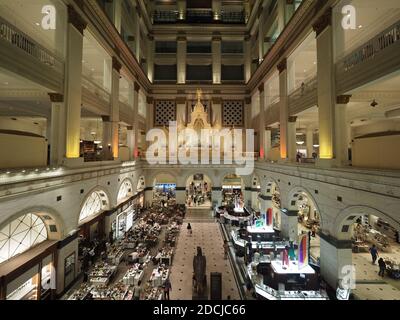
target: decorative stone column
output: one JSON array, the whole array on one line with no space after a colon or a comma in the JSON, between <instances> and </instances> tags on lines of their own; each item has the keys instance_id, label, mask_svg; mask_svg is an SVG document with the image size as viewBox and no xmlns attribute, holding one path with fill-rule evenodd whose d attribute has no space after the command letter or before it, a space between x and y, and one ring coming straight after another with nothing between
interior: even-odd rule
<instances>
[{"instance_id":1,"label":"decorative stone column","mask_svg":"<svg viewBox=\"0 0 400 320\"><path fill-rule=\"evenodd\" d=\"M212 0L212 4L213 18L215 21L220 21L221 19L221 9L222 5L221 0Z\"/></svg>"},{"instance_id":2,"label":"decorative stone column","mask_svg":"<svg viewBox=\"0 0 400 320\"><path fill-rule=\"evenodd\" d=\"M180 21L186 20L186 0L177 0L178 10L178 20L182 20Z\"/></svg>"},{"instance_id":3,"label":"decorative stone column","mask_svg":"<svg viewBox=\"0 0 400 320\"><path fill-rule=\"evenodd\" d=\"M265 30L264 26L265 22L265 9L262 3L259 8L258 17L259 22L258 29L258 40L259 58L259 62L262 62L263 59L265 54L264 47Z\"/></svg>"},{"instance_id":4,"label":"decorative stone column","mask_svg":"<svg viewBox=\"0 0 400 320\"><path fill-rule=\"evenodd\" d=\"M111 147L113 158L116 159L119 157L119 94L120 72L122 66L117 59L113 56L112 63L111 90L111 106L110 119L112 124L111 133L112 138L111 141Z\"/></svg>"},{"instance_id":5,"label":"decorative stone column","mask_svg":"<svg viewBox=\"0 0 400 320\"><path fill-rule=\"evenodd\" d=\"M129 160L133 160L134 158L134 133L133 126L127 126L127 143L129 151Z\"/></svg>"},{"instance_id":6,"label":"decorative stone column","mask_svg":"<svg viewBox=\"0 0 400 320\"><path fill-rule=\"evenodd\" d=\"M269 160L270 159L270 155L272 148L272 129L269 127L267 127L265 131L265 158Z\"/></svg>"},{"instance_id":7,"label":"decorative stone column","mask_svg":"<svg viewBox=\"0 0 400 320\"><path fill-rule=\"evenodd\" d=\"M213 84L221 84L221 36L215 35L212 39L212 64L213 80Z\"/></svg>"},{"instance_id":8,"label":"decorative stone column","mask_svg":"<svg viewBox=\"0 0 400 320\"><path fill-rule=\"evenodd\" d=\"M340 240L320 232L320 268L322 277L332 288L336 289L338 285L342 280L349 285L353 282L355 285L355 275L351 271L353 266L352 263L352 244L350 240Z\"/></svg>"},{"instance_id":9,"label":"decorative stone column","mask_svg":"<svg viewBox=\"0 0 400 320\"><path fill-rule=\"evenodd\" d=\"M217 97L214 97L212 100L212 117L211 122L214 128L219 129L217 128L222 128L222 99Z\"/></svg>"},{"instance_id":10,"label":"decorative stone column","mask_svg":"<svg viewBox=\"0 0 400 320\"><path fill-rule=\"evenodd\" d=\"M186 36L178 36L177 39L177 80L178 84L185 84L186 82L186 75L187 47L187 43Z\"/></svg>"},{"instance_id":11,"label":"decorative stone column","mask_svg":"<svg viewBox=\"0 0 400 320\"><path fill-rule=\"evenodd\" d=\"M279 75L280 101L280 152L282 160L286 160L288 156L288 119L289 115L288 108L287 85L287 61L285 57L278 65Z\"/></svg>"},{"instance_id":12,"label":"decorative stone column","mask_svg":"<svg viewBox=\"0 0 400 320\"><path fill-rule=\"evenodd\" d=\"M139 158L139 120L138 116L139 110L139 96L140 86L136 81L134 84L134 117L133 121L134 139L134 157L135 159Z\"/></svg>"},{"instance_id":13,"label":"decorative stone column","mask_svg":"<svg viewBox=\"0 0 400 320\"><path fill-rule=\"evenodd\" d=\"M343 95L337 97L336 101L335 114L335 150L336 166L345 166L349 165L349 156L348 152L350 144L349 130L348 129L350 125L347 121L347 105L350 101L351 95Z\"/></svg>"},{"instance_id":14,"label":"decorative stone column","mask_svg":"<svg viewBox=\"0 0 400 320\"><path fill-rule=\"evenodd\" d=\"M245 81L246 83L250 80L251 76L252 58L251 37L250 35L246 35L244 39L244 65Z\"/></svg>"},{"instance_id":15,"label":"decorative stone column","mask_svg":"<svg viewBox=\"0 0 400 320\"><path fill-rule=\"evenodd\" d=\"M307 127L306 134L306 142L307 154L307 158L312 158L312 155L314 151L314 129L310 127Z\"/></svg>"},{"instance_id":16,"label":"decorative stone column","mask_svg":"<svg viewBox=\"0 0 400 320\"><path fill-rule=\"evenodd\" d=\"M141 30L141 26L140 22L141 16L141 10L139 5L137 2L134 12L134 28L135 48L135 56L138 63L141 64Z\"/></svg>"},{"instance_id":17,"label":"decorative stone column","mask_svg":"<svg viewBox=\"0 0 400 320\"><path fill-rule=\"evenodd\" d=\"M296 162L297 146L296 141L297 143L296 129L296 125L297 117L291 115L288 119L288 137L287 141L288 145L288 160L291 162Z\"/></svg>"},{"instance_id":18,"label":"decorative stone column","mask_svg":"<svg viewBox=\"0 0 400 320\"><path fill-rule=\"evenodd\" d=\"M50 127L51 135L49 143L50 143L50 165L59 165L61 164L65 154L65 142L63 141L65 138L65 123L63 115L65 112L64 97L62 94L52 93L48 93L51 101L51 116Z\"/></svg>"},{"instance_id":19,"label":"decorative stone column","mask_svg":"<svg viewBox=\"0 0 400 320\"><path fill-rule=\"evenodd\" d=\"M334 69L335 65L334 61L333 42L332 11L330 8L313 26L317 36L317 81L319 126L320 162L325 162L325 165L329 165L329 160L333 159L334 155L334 151L335 103L335 86Z\"/></svg>"},{"instance_id":20,"label":"decorative stone column","mask_svg":"<svg viewBox=\"0 0 400 320\"><path fill-rule=\"evenodd\" d=\"M260 107L259 124L259 128L258 132L259 136L259 140L260 160L265 160L266 156L265 149L265 96L264 83L263 83L258 87L260 98Z\"/></svg>"},{"instance_id":21,"label":"decorative stone column","mask_svg":"<svg viewBox=\"0 0 400 320\"><path fill-rule=\"evenodd\" d=\"M153 82L154 78L154 55L155 51L154 42L154 37L150 35L148 35L147 44L147 75L150 82Z\"/></svg>"},{"instance_id":22,"label":"decorative stone column","mask_svg":"<svg viewBox=\"0 0 400 320\"><path fill-rule=\"evenodd\" d=\"M113 158L112 146L113 132L113 125L110 116L105 115L107 116L102 116L102 123L103 131L102 129L103 135L102 144L103 150L102 148L103 154L103 159L101 160L112 160Z\"/></svg>"},{"instance_id":23,"label":"decorative stone column","mask_svg":"<svg viewBox=\"0 0 400 320\"><path fill-rule=\"evenodd\" d=\"M66 54L67 60L65 66L65 95L64 100L66 108L65 109L64 120L66 124L66 140L65 142L66 158L71 159L76 159L80 157L80 129L81 115L82 93L82 70L83 48L83 32L86 27L86 23L80 15L75 10L72 6L68 6L67 44Z\"/></svg>"}]
</instances>

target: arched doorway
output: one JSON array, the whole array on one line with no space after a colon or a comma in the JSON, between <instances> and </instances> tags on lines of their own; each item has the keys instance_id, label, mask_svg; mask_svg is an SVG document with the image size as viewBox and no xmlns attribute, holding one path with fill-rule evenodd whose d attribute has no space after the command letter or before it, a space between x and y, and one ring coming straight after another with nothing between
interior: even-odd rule
<instances>
[{"instance_id":1,"label":"arched doorway","mask_svg":"<svg viewBox=\"0 0 400 320\"><path fill-rule=\"evenodd\" d=\"M243 210L245 204L244 201L244 183L243 179L239 176L235 174L228 174L223 178L222 183L222 204L225 206L232 207L238 210Z\"/></svg>"},{"instance_id":2,"label":"arched doorway","mask_svg":"<svg viewBox=\"0 0 400 320\"><path fill-rule=\"evenodd\" d=\"M168 204L172 205L176 203L176 192L177 182L175 177L170 174L166 173L160 173L154 178L153 189L153 204L161 206L168 206Z\"/></svg>"},{"instance_id":3,"label":"arched doorway","mask_svg":"<svg viewBox=\"0 0 400 320\"><path fill-rule=\"evenodd\" d=\"M201 173L196 173L198 174L191 175L188 179L186 183L186 207L191 208L210 209L212 206L212 199L211 195L212 191L212 181L208 176Z\"/></svg>"}]
</instances>

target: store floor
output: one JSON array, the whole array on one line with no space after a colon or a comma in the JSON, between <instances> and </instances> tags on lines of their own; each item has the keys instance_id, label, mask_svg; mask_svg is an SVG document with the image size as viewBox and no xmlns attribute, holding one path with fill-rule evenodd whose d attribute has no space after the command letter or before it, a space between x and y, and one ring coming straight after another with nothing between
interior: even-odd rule
<instances>
[{"instance_id":1,"label":"store floor","mask_svg":"<svg viewBox=\"0 0 400 320\"><path fill-rule=\"evenodd\" d=\"M383 278L378 275L379 268L377 264L373 265L371 262L371 257L369 253L353 253L352 257L354 265L356 269L356 289L352 291L358 298L363 300L368 299L393 300L400 300L400 280L391 279L387 275ZM392 253L379 253L382 258L388 257L394 260L399 260L400 256L400 246L397 244L392 244Z\"/></svg>"},{"instance_id":2,"label":"store floor","mask_svg":"<svg viewBox=\"0 0 400 320\"><path fill-rule=\"evenodd\" d=\"M192 294L193 258L196 254L197 245L201 247L207 260L207 283L209 288L210 282L210 272L218 272L222 273L222 297L225 301L229 295L232 300L237 300L240 298L239 293L229 261L224 259L223 238L220 229L219 224L214 221L212 214L209 210L189 210L186 215L183 227L180 234L171 272L171 281L172 285L171 300L192 300ZM192 226L193 234L189 236L186 229L188 221Z\"/></svg>"}]
</instances>

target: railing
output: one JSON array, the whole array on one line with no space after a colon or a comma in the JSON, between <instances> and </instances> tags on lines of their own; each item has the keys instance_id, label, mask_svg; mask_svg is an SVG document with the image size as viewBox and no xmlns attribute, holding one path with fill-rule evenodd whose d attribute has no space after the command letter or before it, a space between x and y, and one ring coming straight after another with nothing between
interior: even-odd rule
<instances>
[{"instance_id":1,"label":"railing","mask_svg":"<svg viewBox=\"0 0 400 320\"><path fill-rule=\"evenodd\" d=\"M213 13L211 9L188 9L186 12L186 18L187 22L192 23L212 23L213 21Z\"/></svg>"},{"instance_id":2,"label":"railing","mask_svg":"<svg viewBox=\"0 0 400 320\"><path fill-rule=\"evenodd\" d=\"M400 20L394 24L377 35L366 43L359 47L347 56L340 62L340 66L345 73L351 70L356 66L363 62L374 59L377 54L388 48L392 46L400 40Z\"/></svg>"},{"instance_id":3,"label":"railing","mask_svg":"<svg viewBox=\"0 0 400 320\"><path fill-rule=\"evenodd\" d=\"M221 14L221 21L224 23L239 24L243 24L246 22L247 18L246 13L243 11L238 12L230 11L222 11Z\"/></svg>"},{"instance_id":4,"label":"railing","mask_svg":"<svg viewBox=\"0 0 400 320\"><path fill-rule=\"evenodd\" d=\"M305 96L311 92L312 92L317 89L317 77L315 76L313 77L308 79L303 82L302 83L300 87L296 89L288 95L290 101L293 101Z\"/></svg>"},{"instance_id":5,"label":"railing","mask_svg":"<svg viewBox=\"0 0 400 320\"><path fill-rule=\"evenodd\" d=\"M172 11L154 11L153 16L153 23L174 23L178 21L178 17L179 15L178 11L174 11L170 10Z\"/></svg>"},{"instance_id":6,"label":"railing","mask_svg":"<svg viewBox=\"0 0 400 320\"><path fill-rule=\"evenodd\" d=\"M64 66L63 61L48 50L39 44L34 40L30 37L8 22L0 17L0 39L7 42L13 46L20 49L34 58L41 63L52 68L58 72L63 74Z\"/></svg>"},{"instance_id":7,"label":"railing","mask_svg":"<svg viewBox=\"0 0 400 320\"><path fill-rule=\"evenodd\" d=\"M90 92L97 96L99 98L107 102L109 104L111 100L110 96L111 97L110 93L108 92L103 88L99 85L95 83L88 77L83 75L82 78L82 87L86 89Z\"/></svg>"}]
</instances>

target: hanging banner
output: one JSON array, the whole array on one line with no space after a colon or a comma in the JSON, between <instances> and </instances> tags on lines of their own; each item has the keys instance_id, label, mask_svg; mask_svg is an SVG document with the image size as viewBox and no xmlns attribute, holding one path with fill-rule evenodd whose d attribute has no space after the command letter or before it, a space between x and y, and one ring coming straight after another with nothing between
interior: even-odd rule
<instances>
[{"instance_id":1,"label":"hanging banner","mask_svg":"<svg viewBox=\"0 0 400 320\"><path fill-rule=\"evenodd\" d=\"M308 234L303 234L299 236L298 258L298 260L299 270L309 265L309 261L308 252L309 252L308 247L309 243L308 238Z\"/></svg>"}]
</instances>

